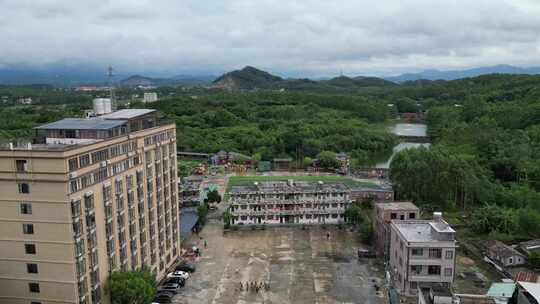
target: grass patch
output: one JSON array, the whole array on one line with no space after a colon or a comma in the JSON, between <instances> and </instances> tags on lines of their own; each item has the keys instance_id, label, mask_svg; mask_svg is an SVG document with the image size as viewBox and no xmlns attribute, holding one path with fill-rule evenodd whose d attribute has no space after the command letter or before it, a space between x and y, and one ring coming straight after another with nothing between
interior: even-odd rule
<instances>
[{"instance_id":1,"label":"grass patch","mask_svg":"<svg viewBox=\"0 0 540 304\"><path fill-rule=\"evenodd\" d=\"M231 186L243 185L248 184L255 182L282 181L286 181L290 179L297 181L314 182L322 181L326 183L342 183L350 187L362 187L375 188L379 187L374 183L356 181L350 178L336 175L331 176L234 176L230 177L227 187L227 192L230 190Z\"/></svg>"}]
</instances>

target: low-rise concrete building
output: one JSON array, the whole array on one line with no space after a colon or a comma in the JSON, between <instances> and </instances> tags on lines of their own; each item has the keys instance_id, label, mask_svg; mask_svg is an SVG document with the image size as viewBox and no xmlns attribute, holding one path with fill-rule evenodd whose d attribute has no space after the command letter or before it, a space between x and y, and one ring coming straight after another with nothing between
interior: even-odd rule
<instances>
[{"instance_id":1,"label":"low-rise concrete building","mask_svg":"<svg viewBox=\"0 0 540 304\"><path fill-rule=\"evenodd\" d=\"M496 240L494 240L485 242L486 254L490 259L504 267L518 266L525 264L527 260L526 256L522 254L515 249L501 242Z\"/></svg>"},{"instance_id":2,"label":"low-rise concrete building","mask_svg":"<svg viewBox=\"0 0 540 304\"><path fill-rule=\"evenodd\" d=\"M412 295L417 293L419 283L426 285L431 284L440 284L450 287L454 280L455 258L456 243L455 238L455 231L442 218L441 213L435 212L432 220L414 220L392 221L390 239L390 257L389 262L392 278L392 284L401 294Z\"/></svg>"},{"instance_id":3,"label":"low-rise concrete building","mask_svg":"<svg viewBox=\"0 0 540 304\"><path fill-rule=\"evenodd\" d=\"M344 222L344 211L350 205L349 188L345 185L340 183L304 182L290 180L284 181L263 182L237 186L233 186L230 191L232 220L232 225L269 224L338 224Z\"/></svg>"},{"instance_id":4,"label":"low-rise concrete building","mask_svg":"<svg viewBox=\"0 0 540 304\"><path fill-rule=\"evenodd\" d=\"M387 203L376 203L374 208L373 215L374 235L375 247L377 254L387 260L390 242L389 243L390 231L390 223L394 220L415 220L419 218L419 208L411 202L389 202Z\"/></svg>"},{"instance_id":5,"label":"low-rise concrete building","mask_svg":"<svg viewBox=\"0 0 540 304\"><path fill-rule=\"evenodd\" d=\"M373 198L374 202L389 202L394 201L394 192L392 187L358 187L356 188L352 188L350 192L351 200L356 201L361 201L365 199Z\"/></svg>"}]
</instances>

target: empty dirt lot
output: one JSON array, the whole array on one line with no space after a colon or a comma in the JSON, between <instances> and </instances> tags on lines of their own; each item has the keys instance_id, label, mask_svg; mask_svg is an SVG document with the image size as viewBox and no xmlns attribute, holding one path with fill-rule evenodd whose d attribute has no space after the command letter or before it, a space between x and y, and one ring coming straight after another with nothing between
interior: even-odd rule
<instances>
[{"instance_id":1,"label":"empty dirt lot","mask_svg":"<svg viewBox=\"0 0 540 304\"><path fill-rule=\"evenodd\" d=\"M381 285L382 266L375 264L374 260L357 260L355 251L360 245L355 233L331 227L325 229L314 227L304 230L299 227L279 227L253 231L235 231L223 235L222 224L216 221L210 221L199 235L207 240L208 246L197 265L198 269L189 280L182 292L175 297L174 303L190 304L209 303L264 303L268 304L305 303L385 303L384 292L376 292L375 284ZM240 288L240 282L266 282L270 290L248 291ZM198 238L194 237L182 246L189 246L195 244Z\"/></svg>"}]
</instances>

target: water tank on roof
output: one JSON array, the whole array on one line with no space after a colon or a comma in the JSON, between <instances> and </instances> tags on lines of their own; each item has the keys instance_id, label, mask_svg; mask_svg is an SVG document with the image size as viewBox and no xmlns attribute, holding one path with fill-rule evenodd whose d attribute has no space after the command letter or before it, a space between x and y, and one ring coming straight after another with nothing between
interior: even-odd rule
<instances>
[{"instance_id":1,"label":"water tank on roof","mask_svg":"<svg viewBox=\"0 0 540 304\"><path fill-rule=\"evenodd\" d=\"M93 108L96 115L102 115L107 114L112 112L112 106L111 99L107 98L97 98L93 99Z\"/></svg>"}]
</instances>

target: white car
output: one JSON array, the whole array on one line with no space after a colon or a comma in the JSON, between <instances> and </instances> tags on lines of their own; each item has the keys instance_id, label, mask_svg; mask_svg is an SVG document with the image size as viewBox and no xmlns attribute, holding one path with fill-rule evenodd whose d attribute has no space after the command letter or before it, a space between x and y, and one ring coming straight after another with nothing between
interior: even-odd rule
<instances>
[{"instance_id":1,"label":"white car","mask_svg":"<svg viewBox=\"0 0 540 304\"><path fill-rule=\"evenodd\" d=\"M167 277L180 277L186 280L189 278L190 274L186 272L182 271L175 271L168 274Z\"/></svg>"}]
</instances>

